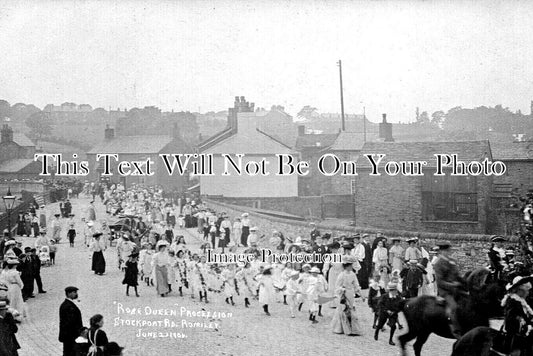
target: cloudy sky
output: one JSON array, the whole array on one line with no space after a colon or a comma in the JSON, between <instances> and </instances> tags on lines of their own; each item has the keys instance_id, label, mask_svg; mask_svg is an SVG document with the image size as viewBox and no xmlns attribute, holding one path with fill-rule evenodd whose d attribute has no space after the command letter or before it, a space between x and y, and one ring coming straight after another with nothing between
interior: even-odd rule
<instances>
[{"instance_id":1,"label":"cloudy sky","mask_svg":"<svg viewBox=\"0 0 533 356\"><path fill-rule=\"evenodd\" d=\"M391 121L413 121L416 107L431 112L456 106L470 107L500 105L529 114L529 106L533 96L533 4L527 2L413 1L180 1L72 1L6 2L0 1L0 97L13 104L17 102L33 103L40 107L50 103L59 104L65 101L90 104L94 107L128 108L155 105L165 110L216 111L232 106L234 96L243 95L258 106L284 105L289 113L294 114L304 105L316 106L321 112L340 112L337 60L342 59L345 90L345 112L360 113L364 105L370 119L378 122L381 112L387 112Z\"/></svg>"}]
</instances>

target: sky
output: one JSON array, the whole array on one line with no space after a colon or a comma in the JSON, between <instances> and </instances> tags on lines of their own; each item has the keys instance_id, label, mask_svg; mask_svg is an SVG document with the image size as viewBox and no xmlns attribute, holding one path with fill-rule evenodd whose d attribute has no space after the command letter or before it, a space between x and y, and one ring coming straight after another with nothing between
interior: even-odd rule
<instances>
[{"instance_id":1,"label":"sky","mask_svg":"<svg viewBox=\"0 0 533 356\"><path fill-rule=\"evenodd\" d=\"M533 91L533 3L526 1L313 1L52 1L25 2L0 0L0 98L12 103L32 103L41 108L50 103L58 105L64 102L87 103L95 107L128 108L155 105L166 111L221 111L233 106L234 96L244 96L258 107L281 105L294 117L305 104L315 107L321 112L340 112L338 59L342 60L345 113L362 113L364 107L370 121L379 121L382 113L387 113L389 122L414 121L416 107L430 113L458 106L466 107L502 105L529 115Z\"/></svg>"}]
</instances>

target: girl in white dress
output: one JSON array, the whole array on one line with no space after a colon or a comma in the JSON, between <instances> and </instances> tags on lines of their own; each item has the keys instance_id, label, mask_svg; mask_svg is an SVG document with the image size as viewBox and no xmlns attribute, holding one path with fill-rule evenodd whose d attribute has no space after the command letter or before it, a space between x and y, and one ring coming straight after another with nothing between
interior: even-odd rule
<instances>
[{"instance_id":1,"label":"girl in white dress","mask_svg":"<svg viewBox=\"0 0 533 356\"><path fill-rule=\"evenodd\" d=\"M225 297L225 302L234 306L235 304L233 300L233 297L236 292L236 287L235 278L236 280L235 265L231 263L225 268L224 268L221 274L223 281L223 286Z\"/></svg>"},{"instance_id":2,"label":"girl in white dress","mask_svg":"<svg viewBox=\"0 0 533 356\"><path fill-rule=\"evenodd\" d=\"M196 266L199 262L199 257L197 254L193 254L192 258L186 262L189 279L189 285L192 299L195 299L195 294L201 290L201 285L199 277Z\"/></svg>"},{"instance_id":3,"label":"girl in white dress","mask_svg":"<svg viewBox=\"0 0 533 356\"><path fill-rule=\"evenodd\" d=\"M238 284L240 293L244 298L245 307L248 308L250 304L250 299L256 298L256 292L257 288L255 278L257 274L256 270L253 269L250 263L246 263L241 269L237 271L236 275L236 279Z\"/></svg>"},{"instance_id":4,"label":"girl in white dress","mask_svg":"<svg viewBox=\"0 0 533 356\"><path fill-rule=\"evenodd\" d=\"M295 318L295 311L297 307L298 301L298 294L300 293L299 288L298 282L299 276L299 272L294 270L290 270L290 276L287 282L285 291L291 315L291 318Z\"/></svg>"},{"instance_id":5,"label":"girl in white dress","mask_svg":"<svg viewBox=\"0 0 533 356\"><path fill-rule=\"evenodd\" d=\"M271 267L265 267L262 274L257 276L256 278L259 284L259 303L262 304L264 312L268 316L272 315L269 312L268 306L274 301L275 295L274 296L275 291L273 281L271 274Z\"/></svg>"},{"instance_id":6,"label":"girl in white dress","mask_svg":"<svg viewBox=\"0 0 533 356\"><path fill-rule=\"evenodd\" d=\"M182 250L178 250L174 266L175 274L175 283L181 296L183 296L183 288L189 288L188 276L188 272L186 260L184 257L186 253Z\"/></svg>"}]
</instances>

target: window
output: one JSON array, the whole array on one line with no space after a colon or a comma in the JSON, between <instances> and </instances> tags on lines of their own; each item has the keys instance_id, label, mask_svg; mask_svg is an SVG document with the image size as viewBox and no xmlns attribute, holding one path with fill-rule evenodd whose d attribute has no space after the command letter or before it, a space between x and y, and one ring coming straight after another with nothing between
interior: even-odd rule
<instances>
[{"instance_id":1,"label":"window","mask_svg":"<svg viewBox=\"0 0 533 356\"><path fill-rule=\"evenodd\" d=\"M444 176L440 177L430 176L424 176L422 187L422 206L423 220L430 221L478 221L477 190L475 177L460 177Z\"/></svg>"}]
</instances>

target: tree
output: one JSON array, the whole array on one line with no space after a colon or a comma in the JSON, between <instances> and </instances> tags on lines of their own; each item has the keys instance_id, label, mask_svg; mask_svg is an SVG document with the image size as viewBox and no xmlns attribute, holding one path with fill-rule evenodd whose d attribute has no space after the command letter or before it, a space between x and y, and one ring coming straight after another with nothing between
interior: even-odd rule
<instances>
[{"instance_id":1,"label":"tree","mask_svg":"<svg viewBox=\"0 0 533 356\"><path fill-rule=\"evenodd\" d=\"M0 121L2 121L7 117L11 117L12 112L10 104L6 101L4 100L0 100Z\"/></svg>"},{"instance_id":2,"label":"tree","mask_svg":"<svg viewBox=\"0 0 533 356\"><path fill-rule=\"evenodd\" d=\"M441 110L434 112L432 115L431 123L435 124L436 125L440 125L443 121L445 117L445 113L442 111Z\"/></svg>"},{"instance_id":3,"label":"tree","mask_svg":"<svg viewBox=\"0 0 533 356\"><path fill-rule=\"evenodd\" d=\"M29 116L26 120L26 124L31 130L30 135L40 140L44 137L51 135L52 131L52 121L48 113L40 111L33 114Z\"/></svg>"},{"instance_id":4,"label":"tree","mask_svg":"<svg viewBox=\"0 0 533 356\"><path fill-rule=\"evenodd\" d=\"M430 122L428 113L426 112L428 111L423 111L420 115L417 120L417 123L422 124L426 124Z\"/></svg>"}]
</instances>

